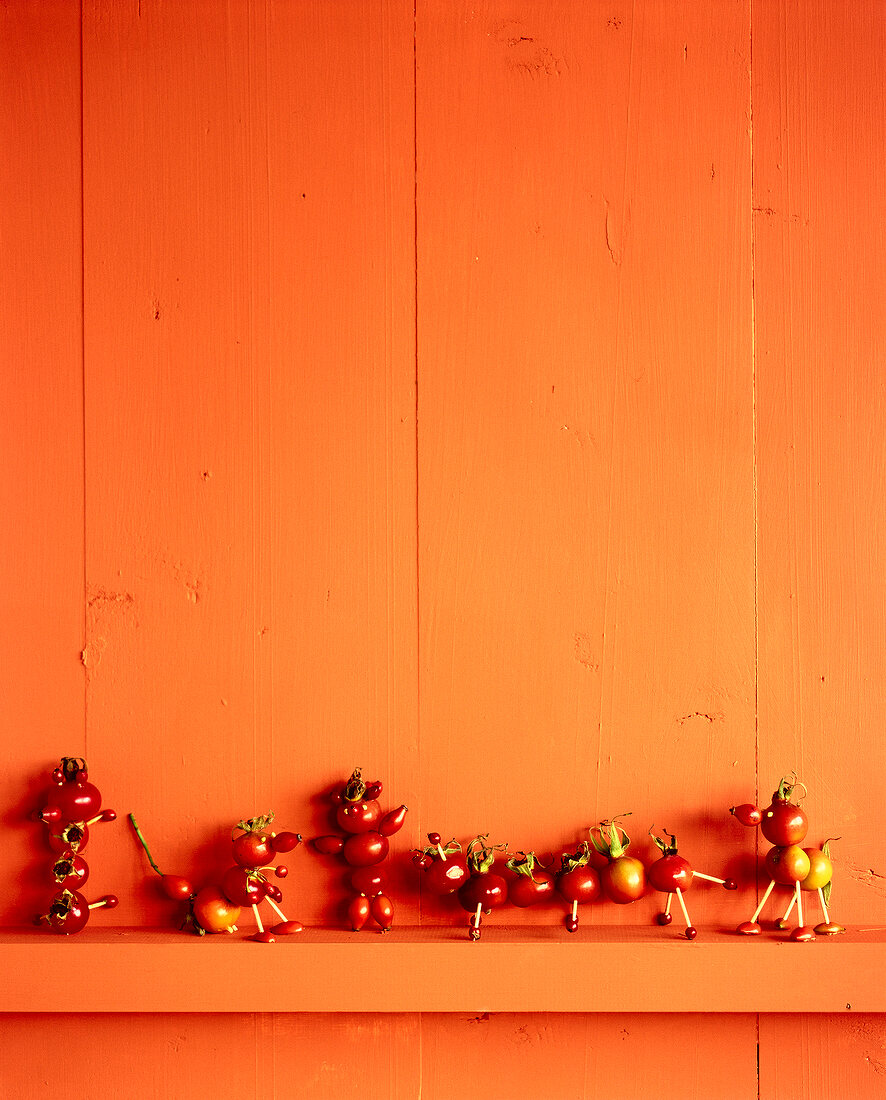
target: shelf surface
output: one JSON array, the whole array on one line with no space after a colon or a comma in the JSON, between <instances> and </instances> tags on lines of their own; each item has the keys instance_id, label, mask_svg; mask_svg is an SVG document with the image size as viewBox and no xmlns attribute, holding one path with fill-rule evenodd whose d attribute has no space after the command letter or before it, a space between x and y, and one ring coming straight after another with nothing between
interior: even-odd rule
<instances>
[{"instance_id":1,"label":"shelf surface","mask_svg":"<svg viewBox=\"0 0 886 1100\"><path fill-rule=\"evenodd\" d=\"M850 930L843 936L818 938L807 944L789 942L785 933L765 932L756 938L705 929L693 943L681 938L678 930L611 926L581 927L574 936L554 926L509 928L489 923L479 941L471 942L464 927L398 928L387 934L310 929L267 945L252 943L243 935L197 937L170 929L92 928L77 936L62 937L30 929L0 930L0 958L4 975L0 1011L20 1013L70 1012L71 996L61 994L58 977L76 966L77 1010L81 1012L568 1012L886 1012L886 929Z\"/></svg>"}]
</instances>

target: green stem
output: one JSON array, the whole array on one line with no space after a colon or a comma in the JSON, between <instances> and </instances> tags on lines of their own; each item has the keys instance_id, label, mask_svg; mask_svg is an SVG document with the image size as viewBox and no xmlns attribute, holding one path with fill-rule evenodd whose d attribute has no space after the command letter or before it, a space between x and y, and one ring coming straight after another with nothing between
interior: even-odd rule
<instances>
[{"instance_id":1,"label":"green stem","mask_svg":"<svg viewBox=\"0 0 886 1100\"><path fill-rule=\"evenodd\" d=\"M155 862L133 814L131 812L128 816L134 830L140 842L146 853L149 862L153 869L159 876L163 877L163 874Z\"/></svg>"}]
</instances>

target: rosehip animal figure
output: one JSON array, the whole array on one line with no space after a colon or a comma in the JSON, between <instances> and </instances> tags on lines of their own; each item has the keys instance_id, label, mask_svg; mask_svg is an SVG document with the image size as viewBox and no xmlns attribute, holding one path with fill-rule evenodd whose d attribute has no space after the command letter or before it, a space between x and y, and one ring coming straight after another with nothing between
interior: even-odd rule
<instances>
[{"instance_id":1,"label":"rosehip animal figure","mask_svg":"<svg viewBox=\"0 0 886 1100\"><path fill-rule=\"evenodd\" d=\"M787 919L796 904L798 924L789 937L794 942L811 942L817 934L834 934L846 930L830 921L823 887L830 884L832 869L828 855L823 849L803 849L800 845L808 830L808 818L798 802L792 801L797 787L802 787L805 798L806 788L793 773L782 778L769 806L761 810L751 804L732 807L730 811L741 823L750 826L759 826L763 835L773 846L766 854L764 862L770 881L751 919L740 924L737 929L740 934L755 935L762 932L758 919L776 884L791 886L793 890L792 902L784 916L775 925L782 930L787 927ZM819 898L825 920L814 929L804 924L801 892L806 881L808 890L820 889Z\"/></svg>"},{"instance_id":2,"label":"rosehip animal figure","mask_svg":"<svg viewBox=\"0 0 886 1100\"><path fill-rule=\"evenodd\" d=\"M389 854L389 838L403 827L408 807L403 805L384 814L377 800L382 791L381 781L375 781L368 784L363 780L360 768L356 768L347 782L332 793L331 800L334 806L333 816L340 832L315 838L312 844L319 853L329 855L340 855L353 870L348 881L354 895L347 910L352 930L360 932L371 916L382 933L389 931L393 922L393 904L385 892L384 876L375 869Z\"/></svg>"},{"instance_id":3,"label":"rosehip animal figure","mask_svg":"<svg viewBox=\"0 0 886 1100\"><path fill-rule=\"evenodd\" d=\"M275 855L292 851L301 841L301 835L288 832L274 833L269 830L275 815L271 813L239 822L232 834L232 842L235 865L226 871L220 884L221 891L229 901L240 907L251 906L258 931L248 938L255 942L270 943L275 942L275 936L303 932L304 926L299 922L288 919L277 903L282 901L282 892L264 873L271 870L277 878L285 878L289 869L284 865L274 866L268 863ZM280 920L269 929L265 929L258 907L262 900L266 902Z\"/></svg>"},{"instance_id":4,"label":"rosehip animal figure","mask_svg":"<svg viewBox=\"0 0 886 1100\"><path fill-rule=\"evenodd\" d=\"M303 931L302 923L288 920L277 904L283 899L280 889L267 878L264 872L273 870L275 877L284 878L289 872L285 866L264 865L273 855L291 852L301 841L301 835L289 832L274 833L269 829L275 817L272 813L240 822L232 831L232 846L235 865L227 870L220 884L208 885L197 891L186 877L161 873L132 813L129 819L153 870L160 878L160 888L169 899L188 902L188 913L183 927L189 927L197 934L234 933L243 908L248 906L252 908L258 931L248 938L256 942L273 943L276 935L291 934ZM281 920L267 931L264 927L258 907L265 900Z\"/></svg>"},{"instance_id":5,"label":"rosehip animal figure","mask_svg":"<svg viewBox=\"0 0 886 1100\"><path fill-rule=\"evenodd\" d=\"M664 926L671 923L672 917L670 912L672 900L676 896L686 923L684 935L689 941L697 937L697 929L693 926L688 913L683 894L690 886L695 878L720 884L727 890L735 890L737 885L733 879L722 879L695 871L687 860L679 855L675 836L666 830L662 830L669 841L662 840L649 829L649 834L662 852L661 857L650 865L647 871L648 881L654 889L668 894L665 910L658 915L657 920L658 924Z\"/></svg>"}]
</instances>

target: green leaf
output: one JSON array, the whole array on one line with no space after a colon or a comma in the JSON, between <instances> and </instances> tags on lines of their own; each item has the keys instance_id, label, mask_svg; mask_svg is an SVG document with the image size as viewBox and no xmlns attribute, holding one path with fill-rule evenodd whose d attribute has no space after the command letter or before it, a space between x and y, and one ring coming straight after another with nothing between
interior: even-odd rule
<instances>
[{"instance_id":1,"label":"green leaf","mask_svg":"<svg viewBox=\"0 0 886 1100\"><path fill-rule=\"evenodd\" d=\"M659 849L664 853L666 853L668 849L668 844L656 835L650 833L653 840Z\"/></svg>"},{"instance_id":2,"label":"green leaf","mask_svg":"<svg viewBox=\"0 0 886 1100\"><path fill-rule=\"evenodd\" d=\"M261 833L266 832L269 828L275 817L274 811L270 811L268 814L260 815L250 819L243 820L237 823L236 827L248 833L252 832Z\"/></svg>"},{"instance_id":3,"label":"green leaf","mask_svg":"<svg viewBox=\"0 0 886 1100\"><path fill-rule=\"evenodd\" d=\"M600 855L609 856L609 849L602 840L602 834L599 840L596 838L592 830L589 830L589 837L594 848Z\"/></svg>"}]
</instances>

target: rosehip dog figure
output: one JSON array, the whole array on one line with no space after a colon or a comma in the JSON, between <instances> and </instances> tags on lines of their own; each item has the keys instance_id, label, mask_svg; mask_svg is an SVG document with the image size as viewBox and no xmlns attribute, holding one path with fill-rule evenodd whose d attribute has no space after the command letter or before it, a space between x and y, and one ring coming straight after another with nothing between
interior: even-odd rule
<instances>
[{"instance_id":1,"label":"rosehip dog figure","mask_svg":"<svg viewBox=\"0 0 886 1100\"><path fill-rule=\"evenodd\" d=\"M342 833L314 838L314 848L322 854L342 856L347 864L354 869L348 877L354 896L349 905L348 914L353 931L361 930L371 916L383 933L389 931L393 922L393 905L385 891L384 877L378 867L389 854L389 837L399 831L405 820L407 808L404 804L383 815L377 799L383 788L380 780L367 784L363 781L360 768L356 768L348 781L332 793L331 799L335 806L334 819Z\"/></svg>"},{"instance_id":2,"label":"rosehip dog figure","mask_svg":"<svg viewBox=\"0 0 886 1100\"><path fill-rule=\"evenodd\" d=\"M248 905L252 908L258 931L248 938L256 942L275 943L275 935L291 934L303 931L302 923L288 920L277 904L282 900L282 893L276 885L268 880L264 872L273 870L276 877L285 878L289 871L283 864L275 867L266 864L274 855L291 852L301 841L301 835L290 832L273 833L269 830L275 814L271 812L266 815L239 822L236 828L241 832L231 836L235 863L224 875L220 885L207 885L197 892L188 878L161 872L153 857L133 814L128 817L153 870L160 878L160 890L171 900L187 902L190 909L182 927L188 927L197 934L235 932L242 908ZM281 920L265 931L258 907L265 900Z\"/></svg>"},{"instance_id":3,"label":"rosehip dog figure","mask_svg":"<svg viewBox=\"0 0 886 1100\"><path fill-rule=\"evenodd\" d=\"M241 821L235 826L242 832L232 837L234 864L224 875L220 884L221 891L234 905L251 906L258 931L249 938L255 942L270 943L275 942L275 935L286 935L304 931L301 922L288 920L277 903L283 900L281 890L265 876L264 872L272 870L277 878L285 878L289 869L282 865L272 866L266 862L276 854L291 852L301 841L301 836L290 832L272 833L269 828L275 816L273 812L263 816ZM279 919L269 931L265 930L258 907L265 900Z\"/></svg>"},{"instance_id":4,"label":"rosehip dog figure","mask_svg":"<svg viewBox=\"0 0 886 1100\"><path fill-rule=\"evenodd\" d=\"M730 812L745 826L760 826L763 836L774 845L766 855L764 863L770 882L750 920L739 925L736 931L746 935L760 934L761 928L758 919L776 883L793 887L792 902L784 916L775 925L782 930L787 927L787 920L796 904L798 924L789 937L794 942L808 942L818 935L836 934L846 930L830 921L824 887L829 887L832 873L826 842L821 849L799 847L808 830L808 817L798 804L792 801L793 794L798 786L803 788L803 798L807 789L793 774L782 778L769 806L762 810L748 803L730 808ZM801 893L802 889L817 890L825 921L814 928L804 925Z\"/></svg>"},{"instance_id":5,"label":"rosehip dog figure","mask_svg":"<svg viewBox=\"0 0 886 1100\"><path fill-rule=\"evenodd\" d=\"M727 890L736 890L737 884L733 879L722 879L695 871L687 860L678 854L675 836L666 830L662 830L669 840L665 842L650 830L649 833L662 853L661 857L650 865L647 872L648 881L653 888L667 894L666 909L657 916L658 924L664 926L671 923L672 917L670 912L673 896L676 894L686 925L684 935L689 941L697 937L697 929L692 925L682 893L689 888L695 878L720 884Z\"/></svg>"},{"instance_id":6,"label":"rosehip dog figure","mask_svg":"<svg viewBox=\"0 0 886 1100\"><path fill-rule=\"evenodd\" d=\"M51 900L48 913L35 916L34 920L37 925L46 923L52 931L61 934L74 934L84 928L92 911L102 907L113 908L119 903L117 897L110 894L90 904L81 892L89 876L89 868L81 853L88 843L90 826L100 822L114 821L117 815L113 809L101 810L102 794L89 780L84 759L65 757L52 773L53 785L45 795L43 804L35 816L47 826L46 838L49 847L58 857L52 867L51 878L59 890Z\"/></svg>"}]
</instances>

